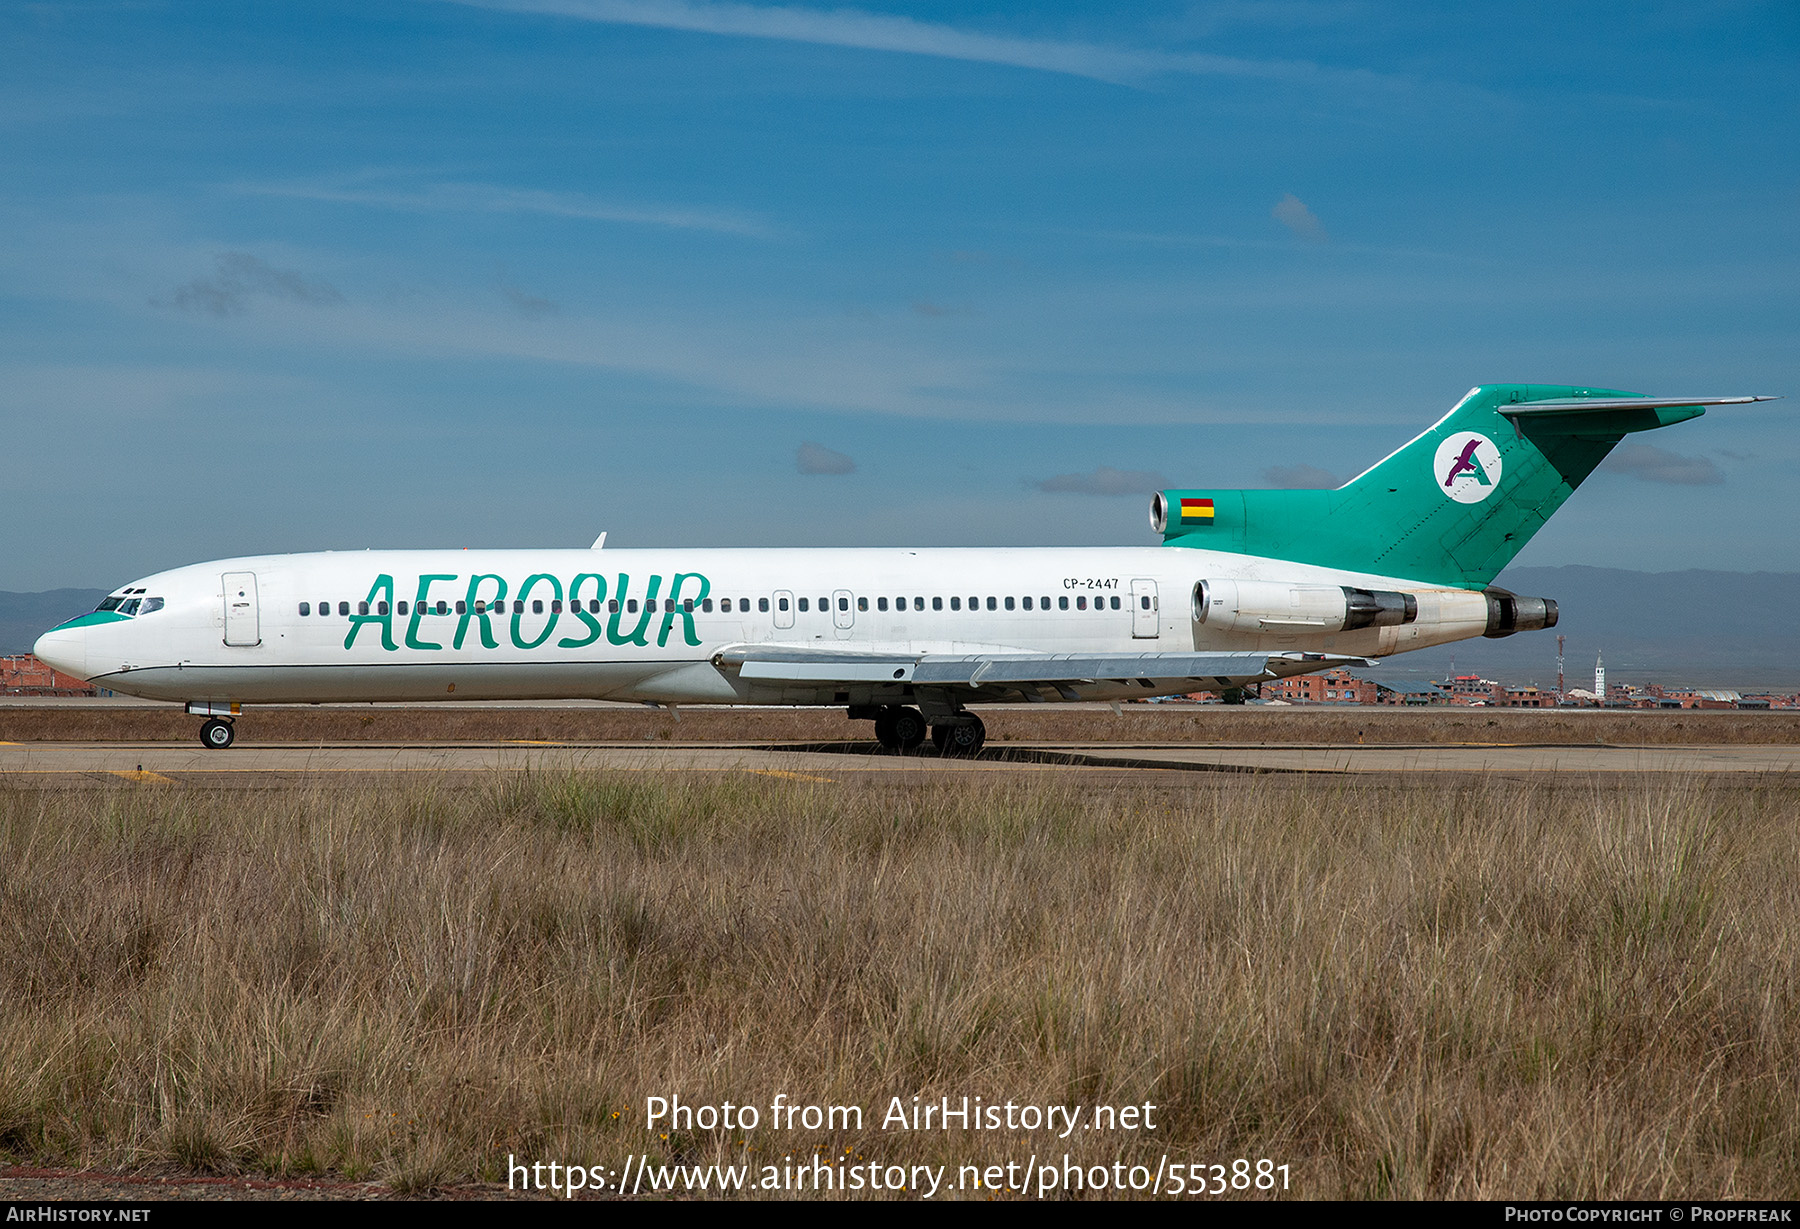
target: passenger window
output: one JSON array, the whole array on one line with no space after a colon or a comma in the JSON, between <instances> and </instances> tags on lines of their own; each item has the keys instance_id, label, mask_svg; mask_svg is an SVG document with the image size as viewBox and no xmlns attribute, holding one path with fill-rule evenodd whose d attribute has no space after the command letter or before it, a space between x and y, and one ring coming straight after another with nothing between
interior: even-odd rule
<instances>
[{"instance_id":1,"label":"passenger window","mask_svg":"<svg viewBox=\"0 0 1800 1229\"><path fill-rule=\"evenodd\" d=\"M817 608L819 612L826 613L830 611L830 599L827 597L821 597L817 603Z\"/></svg>"},{"instance_id":2,"label":"passenger window","mask_svg":"<svg viewBox=\"0 0 1800 1229\"><path fill-rule=\"evenodd\" d=\"M485 600L477 599L474 604L474 612L478 615L482 615L486 613L487 608Z\"/></svg>"},{"instance_id":3,"label":"passenger window","mask_svg":"<svg viewBox=\"0 0 1800 1229\"><path fill-rule=\"evenodd\" d=\"M877 609L881 612L886 612L890 606L887 597L879 597L877 600Z\"/></svg>"},{"instance_id":4,"label":"passenger window","mask_svg":"<svg viewBox=\"0 0 1800 1229\"><path fill-rule=\"evenodd\" d=\"M1033 609L1033 600L1031 596L1025 596L1022 600L1022 605L1024 610L1029 611Z\"/></svg>"},{"instance_id":5,"label":"passenger window","mask_svg":"<svg viewBox=\"0 0 1800 1229\"><path fill-rule=\"evenodd\" d=\"M449 613L449 608L448 603L444 600L439 600L436 604L435 610L438 615L445 615Z\"/></svg>"},{"instance_id":6,"label":"passenger window","mask_svg":"<svg viewBox=\"0 0 1800 1229\"><path fill-rule=\"evenodd\" d=\"M693 599L683 599L683 611L690 613L694 611L694 604Z\"/></svg>"},{"instance_id":7,"label":"passenger window","mask_svg":"<svg viewBox=\"0 0 1800 1229\"><path fill-rule=\"evenodd\" d=\"M562 613L562 603L560 599L553 599L551 603L551 613L558 614Z\"/></svg>"},{"instance_id":8,"label":"passenger window","mask_svg":"<svg viewBox=\"0 0 1800 1229\"><path fill-rule=\"evenodd\" d=\"M943 611L943 600L941 596L934 596L932 599L932 609L935 611Z\"/></svg>"},{"instance_id":9,"label":"passenger window","mask_svg":"<svg viewBox=\"0 0 1800 1229\"><path fill-rule=\"evenodd\" d=\"M1076 600L1076 605L1078 610L1083 610L1087 609L1087 598L1084 596L1078 596Z\"/></svg>"},{"instance_id":10,"label":"passenger window","mask_svg":"<svg viewBox=\"0 0 1800 1229\"><path fill-rule=\"evenodd\" d=\"M1140 597L1140 608L1144 610L1148 610L1151 608L1149 596L1145 595Z\"/></svg>"},{"instance_id":11,"label":"passenger window","mask_svg":"<svg viewBox=\"0 0 1800 1229\"><path fill-rule=\"evenodd\" d=\"M713 610L713 600L709 598L702 600L702 609L703 613L711 613ZM692 603L690 599L688 608L692 609Z\"/></svg>"},{"instance_id":12,"label":"passenger window","mask_svg":"<svg viewBox=\"0 0 1800 1229\"><path fill-rule=\"evenodd\" d=\"M838 609L842 612L847 612L849 609L849 603L848 598L838 598Z\"/></svg>"},{"instance_id":13,"label":"passenger window","mask_svg":"<svg viewBox=\"0 0 1800 1229\"><path fill-rule=\"evenodd\" d=\"M1110 609L1117 610L1121 609L1121 599L1117 596L1112 596L1110 599Z\"/></svg>"},{"instance_id":14,"label":"passenger window","mask_svg":"<svg viewBox=\"0 0 1800 1229\"><path fill-rule=\"evenodd\" d=\"M913 610L923 612L925 604L923 597L913 597Z\"/></svg>"},{"instance_id":15,"label":"passenger window","mask_svg":"<svg viewBox=\"0 0 1800 1229\"><path fill-rule=\"evenodd\" d=\"M867 612L869 608L868 599L865 597L859 597L857 600L858 604L857 607L860 612Z\"/></svg>"},{"instance_id":16,"label":"passenger window","mask_svg":"<svg viewBox=\"0 0 1800 1229\"><path fill-rule=\"evenodd\" d=\"M788 599L786 597L778 599L778 609L785 612L789 607ZM764 599L762 605L765 610L767 609L767 600Z\"/></svg>"},{"instance_id":17,"label":"passenger window","mask_svg":"<svg viewBox=\"0 0 1800 1229\"><path fill-rule=\"evenodd\" d=\"M626 604L628 613L638 613L638 603L637 599L628 599Z\"/></svg>"},{"instance_id":18,"label":"passenger window","mask_svg":"<svg viewBox=\"0 0 1800 1229\"><path fill-rule=\"evenodd\" d=\"M1015 599L1011 596L1009 596L1004 599L1004 606L1006 610L1010 611L1015 608Z\"/></svg>"},{"instance_id":19,"label":"passenger window","mask_svg":"<svg viewBox=\"0 0 1800 1229\"><path fill-rule=\"evenodd\" d=\"M619 612L620 606L618 599L608 599L608 612L615 614Z\"/></svg>"},{"instance_id":20,"label":"passenger window","mask_svg":"<svg viewBox=\"0 0 1800 1229\"><path fill-rule=\"evenodd\" d=\"M601 601L596 598L589 601L589 609L590 613L599 613L601 608Z\"/></svg>"},{"instance_id":21,"label":"passenger window","mask_svg":"<svg viewBox=\"0 0 1800 1229\"><path fill-rule=\"evenodd\" d=\"M1046 595L1041 597L1041 609L1046 611L1050 610L1052 605L1050 596Z\"/></svg>"},{"instance_id":22,"label":"passenger window","mask_svg":"<svg viewBox=\"0 0 1800 1229\"><path fill-rule=\"evenodd\" d=\"M952 611L960 611L962 604L960 596L952 596L950 600L950 607Z\"/></svg>"},{"instance_id":23,"label":"passenger window","mask_svg":"<svg viewBox=\"0 0 1800 1229\"><path fill-rule=\"evenodd\" d=\"M358 616L368 616L370 608L368 601L362 601L358 603Z\"/></svg>"},{"instance_id":24,"label":"passenger window","mask_svg":"<svg viewBox=\"0 0 1800 1229\"><path fill-rule=\"evenodd\" d=\"M728 613L732 612L732 598L721 599L720 608L722 613Z\"/></svg>"},{"instance_id":25,"label":"passenger window","mask_svg":"<svg viewBox=\"0 0 1800 1229\"><path fill-rule=\"evenodd\" d=\"M377 613L382 616L388 616L390 612L388 602L384 600L377 603Z\"/></svg>"},{"instance_id":26,"label":"passenger window","mask_svg":"<svg viewBox=\"0 0 1800 1229\"><path fill-rule=\"evenodd\" d=\"M454 609L456 614L463 615L467 613L467 606L466 599L459 600L454 603Z\"/></svg>"},{"instance_id":27,"label":"passenger window","mask_svg":"<svg viewBox=\"0 0 1800 1229\"><path fill-rule=\"evenodd\" d=\"M310 616L311 612L311 603L302 601L298 604L298 614L302 617Z\"/></svg>"},{"instance_id":28,"label":"passenger window","mask_svg":"<svg viewBox=\"0 0 1800 1229\"><path fill-rule=\"evenodd\" d=\"M399 601L397 605L396 611L399 616L406 616L409 612L409 603L405 601ZM320 614L326 613L325 608L321 606Z\"/></svg>"},{"instance_id":29,"label":"passenger window","mask_svg":"<svg viewBox=\"0 0 1800 1229\"><path fill-rule=\"evenodd\" d=\"M968 598L968 609L971 611L977 611L980 607L980 601L978 597L972 596Z\"/></svg>"},{"instance_id":30,"label":"passenger window","mask_svg":"<svg viewBox=\"0 0 1800 1229\"><path fill-rule=\"evenodd\" d=\"M346 601L340 601L338 604L338 614L341 616L348 616L349 612L349 603Z\"/></svg>"},{"instance_id":31,"label":"passenger window","mask_svg":"<svg viewBox=\"0 0 1800 1229\"><path fill-rule=\"evenodd\" d=\"M804 613L808 612L809 608L809 599L802 597L798 599L798 608L799 612Z\"/></svg>"},{"instance_id":32,"label":"passenger window","mask_svg":"<svg viewBox=\"0 0 1800 1229\"><path fill-rule=\"evenodd\" d=\"M997 607L997 603L995 598L991 596L986 599L986 606L989 611L994 611Z\"/></svg>"},{"instance_id":33,"label":"passenger window","mask_svg":"<svg viewBox=\"0 0 1800 1229\"><path fill-rule=\"evenodd\" d=\"M664 599L664 613L670 613L676 609L675 599Z\"/></svg>"},{"instance_id":34,"label":"passenger window","mask_svg":"<svg viewBox=\"0 0 1800 1229\"><path fill-rule=\"evenodd\" d=\"M759 601L759 612L768 612L769 608L769 598L761 598Z\"/></svg>"},{"instance_id":35,"label":"passenger window","mask_svg":"<svg viewBox=\"0 0 1800 1229\"><path fill-rule=\"evenodd\" d=\"M1060 610L1067 611L1069 608L1069 600L1066 595L1058 598L1058 606Z\"/></svg>"},{"instance_id":36,"label":"passenger window","mask_svg":"<svg viewBox=\"0 0 1800 1229\"><path fill-rule=\"evenodd\" d=\"M524 614L525 608L523 600L515 599L513 603L513 614Z\"/></svg>"}]
</instances>

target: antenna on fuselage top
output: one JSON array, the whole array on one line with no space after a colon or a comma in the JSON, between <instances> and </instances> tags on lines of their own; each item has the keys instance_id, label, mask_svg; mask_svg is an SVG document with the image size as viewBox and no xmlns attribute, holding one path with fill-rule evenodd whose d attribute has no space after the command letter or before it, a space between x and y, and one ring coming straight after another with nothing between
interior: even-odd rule
<instances>
[{"instance_id":1,"label":"antenna on fuselage top","mask_svg":"<svg viewBox=\"0 0 1800 1229\"><path fill-rule=\"evenodd\" d=\"M598 550L602 549L607 537L607 531L602 531L593 543L590 549L594 550Z\"/></svg>"}]
</instances>

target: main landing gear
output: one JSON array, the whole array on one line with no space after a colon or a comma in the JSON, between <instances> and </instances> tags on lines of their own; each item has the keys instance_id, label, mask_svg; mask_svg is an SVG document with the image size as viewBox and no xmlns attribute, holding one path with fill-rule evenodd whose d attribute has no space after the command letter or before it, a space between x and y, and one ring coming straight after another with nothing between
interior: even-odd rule
<instances>
[{"instance_id":1,"label":"main landing gear","mask_svg":"<svg viewBox=\"0 0 1800 1229\"><path fill-rule=\"evenodd\" d=\"M885 749L903 754L912 752L924 743L928 733L940 755L966 757L977 754L985 741L985 727L978 717L963 710L949 715L946 720L928 725L926 717L917 709L898 705L884 705L872 712L877 740ZM865 715L852 709L852 717Z\"/></svg>"},{"instance_id":2,"label":"main landing gear","mask_svg":"<svg viewBox=\"0 0 1800 1229\"><path fill-rule=\"evenodd\" d=\"M235 737L234 725L232 721L213 718L204 722L201 728L201 741L203 746L210 750L221 750L231 747Z\"/></svg>"},{"instance_id":3,"label":"main landing gear","mask_svg":"<svg viewBox=\"0 0 1800 1229\"><path fill-rule=\"evenodd\" d=\"M955 724L941 724L932 727L931 735L934 744L943 756L968 757L978 754L985 741L985 727L979 718L972 714L964 713L962 722Z\"/></svg>"},{"instance_id":4,"label":"main landing gear","mask_svg":"<svg viewBox=\"0 0 1800 1229\"><path fill-rule=\"evenodd\" d=\"M902 753L910 752L922 745L927 736L927 726L923 715L913 708L890 705L881 707L874 716L876 738L884 748Z\"/></svg>"}]
</instances>

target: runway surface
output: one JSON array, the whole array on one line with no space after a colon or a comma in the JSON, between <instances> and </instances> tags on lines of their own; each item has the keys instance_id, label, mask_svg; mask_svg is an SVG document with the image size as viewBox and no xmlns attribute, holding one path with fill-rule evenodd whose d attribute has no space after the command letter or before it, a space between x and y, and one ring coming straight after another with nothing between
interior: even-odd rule
<instances>
[{"instance_id":1,"label":"runway surface","mask_svg":"<svg viewBox=\"0 0 1800 1229\"><path fill-rule=\"evenodd\" d=\"M402 745L346 744L242 744L224 752L170 743L0 743L0 783L43 787L120 778L148 783L217 782L404 773L479 774L496 770L738 772L821 780L868 774L932 776L1061 771L1118 774L1163 773L1260 773L1313 775L1514 774L1792 774L1800 771L1800 745L1637 747L1544 745L1288 746L1247 745L1022 743L991 745L976 759L943 758L932 752L904 756L881 752L873 743L589 744L509 741Z\"/></svg>"}]
</instances>

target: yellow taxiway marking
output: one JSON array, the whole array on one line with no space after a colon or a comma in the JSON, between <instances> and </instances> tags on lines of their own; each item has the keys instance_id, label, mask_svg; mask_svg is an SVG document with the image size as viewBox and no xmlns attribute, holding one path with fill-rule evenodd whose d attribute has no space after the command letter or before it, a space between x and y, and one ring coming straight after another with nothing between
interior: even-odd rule
<instances>
[{"instance_id":1,"label":"yellow taxiway marking","mask_svg":"<svg viewBox=\"0 0 1800 1229\"><path fill-rule=\"evenodd\" d=\"M502 741L510 745L543 746L561 746L566 744L561 742L541 740L507 739Z\"/></svg>"},{"instance_id":2,"label":"yellow taxiway marking","mask_svg":"<svg viewBox=\"0 0 1800 1229\"><path fill-rule=\"evenodd\" d=\"M140 769L138 770L113 771L112 775L143 783L163 783L172 784L176 783L174 779L156 772Z\"/></svg>"},{"instance_id":3,"label":"yellow taxiway marking","mask_svg":"<svg viewBox=\"0 0 1800 1229\"><path fill-rule=\"evenodd\" d=\"M835 783L837 779L833 778L786 770L768 769L747 769L751 774L814 782Z\"/></svg>"}]
</instances>

